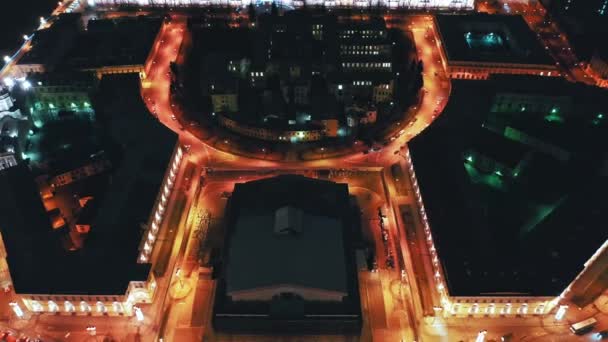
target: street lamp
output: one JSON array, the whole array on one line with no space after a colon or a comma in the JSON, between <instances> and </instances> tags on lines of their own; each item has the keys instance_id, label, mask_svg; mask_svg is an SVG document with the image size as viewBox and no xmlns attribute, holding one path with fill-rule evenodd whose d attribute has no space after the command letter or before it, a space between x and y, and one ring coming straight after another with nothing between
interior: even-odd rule
<instances>
[{"instance_id":1,"label":"street lamp","mask_svg":"<svg viewBox=\"0 0 608 342\"><path fill-rule=\"evenodd\" d=\"M86 327L86 331L87 331L89 335L94 336L96 335L96 327L92 325Z\"/></svg>"},{"instance_id":2,"label":"street lamp","mask_svg":"<svg viewBox=\"0 0 608 342\"><path fill-rule=\"evenodd\" d=\"M484 342L486 334L487 334L487 330L483 330L478 333L478 334L475 342Z\"/></svg>"},{"instance_id":3,"label":"street lamp","mask_svg":"<svg viewBox=\"0 0 608 342\"><path fill-rule=\"evenodd\" d=\"M17 302L11 302L9 304L14 312L17 316L17 317L21 318L25 315L24 314L23 310L22 310Z\"/></svg>"},{"instance_id":4,"label":"street lamp","mask_svg":"<svg viewBox=\"0 0 608 342\"><path fill-rule=\"evenodd\" d=\"M177 268L176 272L175 274L178 279L178 284L179 282L180 289L183 288L184 282L183 284L183 280L181 276L181 268Z\"/></svg>"},{"instance_id":5,"label":"street lamp","mask_svg":"<svg viewBox=\"0 0 608 342\"><path fill-rule=\"evenodd\" d=\"M561 320L564 316L567 310L568 306L566 305L560 305L560 306L555 315L555 319L557 320Z\"/></svg>"},{"instance_id":6,"label":"street lamp","mask_svg":"<svg viewBox=\"0 0 608 342\"><path fill-rule=\"evenodd\" d=\"M144 321L145 318L143 313L141 309L137 306L134 306L133 309L134 309L137 320L137 321L141 322Z\"/></svg>"},{"instance_id":7,"label":"street lamp","mask_svg":"<svg viewBox=\"0 0 608 342\"><path fill-rule=\"evenodd\" d=\"M3 59L5 63L9 63L11 60L12 59L8 56L6 54L3 58Z\"/></svg>"},{"instance_id":8,"label":"street lamp","mask_svg":"<svg viewBox=\"0 0 608 342\"><path fill-rule=\"evenodd\" d=\"M26 91L30 89L32 85L31 84L29 81L26 80L21 83L21 88Z\"/></svg>"}]
</instances>

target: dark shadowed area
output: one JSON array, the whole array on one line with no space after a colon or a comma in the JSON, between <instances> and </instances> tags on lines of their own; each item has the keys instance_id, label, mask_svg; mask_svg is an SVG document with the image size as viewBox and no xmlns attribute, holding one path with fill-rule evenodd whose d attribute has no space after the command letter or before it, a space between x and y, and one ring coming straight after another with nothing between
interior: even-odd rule
<instances>
[{"instance_id":1,"label":"dark shadowed area","mask_svg":"<svg viewBox=\"0 0 608 342\"><path fill-rule=\"evenodd\" d=\"M40 16L48 17L57 5L57 0L21 0L17 1L10 1L10 5L6 4L0 12L0 56L8 55L12 55L22 42L24 34L31 34L38 26Z\"/></svg>"}]
</instances>

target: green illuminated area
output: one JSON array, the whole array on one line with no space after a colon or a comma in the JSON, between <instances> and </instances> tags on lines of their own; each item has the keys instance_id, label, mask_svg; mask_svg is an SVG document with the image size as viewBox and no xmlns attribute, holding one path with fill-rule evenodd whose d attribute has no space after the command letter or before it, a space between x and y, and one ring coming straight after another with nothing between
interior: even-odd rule
<instances>
[{"instance_id":1,"label":"green illuminated area","mask_svg":"<svg viewBox=\"0 0 608 342\"><path fill-rule=\"evenodd\" d=\"M483 185L489 186L497 190L503 191L507 190L505 182L505 178L502 171L497 170L489 174L480 172L475 166L474 162L468 162L468 158L464 165L468 175L470 179L474 184Z\"/></svg>"},{"instance_id":2,"label":"green illuminated area","mask_svg":"<svg viewBox=\"0 0 608 342\"><path fill-rule=\"evenodd\" d=\"M482 51L490 51L494 52L503 50L507 50L508 47L505 40L500 33L492 32L467 32L465 35L465 39L467 46L471 49Z\"/></svg>"},{"instance_id":3,"label":"green illuminated area","mask_svg":"<svg viewBox=\"0 0 608 342\"><path fill-rule=\"evenodd\" d=\"M553 107L548 115L545 116L545 121L553 123L562 123L564 122L564 118L561 115L560 111L558 107Z\"/></svg>"}]
</instances>

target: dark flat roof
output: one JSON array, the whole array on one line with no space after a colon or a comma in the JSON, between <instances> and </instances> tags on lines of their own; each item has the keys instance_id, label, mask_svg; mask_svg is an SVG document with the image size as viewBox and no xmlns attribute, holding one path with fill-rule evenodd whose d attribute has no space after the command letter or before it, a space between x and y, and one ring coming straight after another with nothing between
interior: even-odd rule
<instances>
[{"instance_id":1,"label":"dark flat roof","mask_svg":"<svg viewBox=\"0 0 608 342\"><path fill-rule=\"evenodd\" d=\"M216 329L244 332L287 333L357 333L361 326L361 314L357 274L354 253L354 243L358 238L355 219L358 212L351 206L347 185L307 178L295 175L284 175L236 185L227 207L227 225L228 229L225 247L223 272L218 281L214 309L214 325ZM289 284L302 287L346 292L347 296L340 302L313 301L293 298L276 298L271 301L231 301L227 295L227 291ZM275 235L273 218L276 210L286 206L299 209L303 212L302 231L294 235ZM252 318L251 314L268 315Z\"/></svg>"},{"instance_id":2,"label":"dark flat roof","mask_svg":"<svg viewBox=\"0 0 608 342\"><path fill-rule=\"evenodd\" d=\"M554 65L554 62L541 45L533 31L531 31L523 18L517 15L460 14L456 15L443 14L435 16L438 26L449 61L525 64ZM495 49L485 49L477 47L470 47L467 43L466 35L470 32L474 35L494 33L502 39L502 47Z\"/></svg>"},{"instance_id":3,"label":"dark flat roof","mask_svg":"<svg viewBox=\"0 0 608 342\"><path fill-rule=\"evenodd\" d=\"M480 127L476 132L471 132L474 136L473 142L470 148L474 151L500 163L510 168L515 168L523 159L528 152L532 149L518 142L508 139L492 131Z\"/></svg>"},{"instance_id":4,"label":"dark flat roof","mask_svg":"<svg viewBox=\"0 0 608 342\"><path fill-rule=\"evenodd\" d=\"M347 292L347 282L344 239L344 223L342 217L348 206L349 197L347 185L315 180L297 176L282 176L236 185L231 200L231 206L235 211L235 224L231 234L226 271L226 282L228 291L248 289L284 284L290 284L313 288ZM289 206L302 210L302 232L294 235L278 235L274 233L275 211L285 206ZM256 253L251 253L251 248L255 248Z\"/></svg>"},{"instance_id":5,"label":"dark flat roof","mask_svg":"<svg viewBox=\"0 0 608 342\"><path fill-rule=\"evenodd\" d=\"M608 200L605 195L608 184L608 177L599 170L606 157L603 147L607 144L608 126L585 124L585 111L578 111L580 123L571 124L569 134L577 138L576 155L568 162L554 167L554 163L543 158L533 159L534 169L527 175L525 171L513 182L500 190L473 182L465 170L462 156L469 147L473 136L487 117L491 104L490 99L505 86L504 77L486 82L454 80L450 100L445 110L431 126L409 143L413 163L440 259L446 272L450 294L458 296L509 293L515 293L552 296L560 293L582 269L584 263L608 237L608 231L598 228L598 223L608 220ZM535 84L540 92L545 84L543 79L526 77L519 80L531 90ZM555 81L554 87L567 87L574 95L577 85ZM574 104L582 108L586 105L575 99Z\"/></svg>"},{"instance_id":6,"label":"dark flat roof","mask_svg":"<svg viewBox=\"0 0 608 342\"><path fill-rule=\"evenodd\" d=\"M129 281L145 281L149 275L150 264L137 264L138 249L142 232L140 224L147 222L178 137L148 113L139 93L139 77L135 74L105 76L101 82L99 99L102 104L96 110L100 123L116 146L108 146L107 152L112 161L111 181L106 186L104 193L96 197L98 208L92 219L92 227L83 249L73 252L66 252L60 245L60 236L52 230L31 173L26 166L10 168L0 173L0 186L6 194L0 201L0 227L7 251L7 259L16 292L32 294L76 294L121 295L126 292Z\"/></svg>"},{"instance_id":7,"label":"dark flat roof","mask_svg":"<svg viewBox=\"0 0 608 342\"><path fill-rule=\"evenodd\" d=\"M141 65L145 63L162 23L161 18L147 17L130 17L126 18L95 20L89 20L87 30L79 33L76 37L73 45L63 60L61 65L71 68L95 68L103 66L128 65Z\"/></svg>"}]
</instances>

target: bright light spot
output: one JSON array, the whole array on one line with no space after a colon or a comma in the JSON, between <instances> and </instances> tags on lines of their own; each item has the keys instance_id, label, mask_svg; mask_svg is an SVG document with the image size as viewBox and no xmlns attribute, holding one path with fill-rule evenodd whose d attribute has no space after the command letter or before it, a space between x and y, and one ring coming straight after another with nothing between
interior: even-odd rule
<instances>
[{"instance_id":1,"label":"bright light spot","mask_svg":"<svg viewBox=\"0 0 608 342\"><path fill-rule=\"evenodd\" d=\"M81 301L80 305L80 309L82 312L86 312L90 311L90 307L87 302Z\"/></svg>"},{"instance_id":2,"label":"bright light spot","mask_svg":"<svg viewBox=\"0 0 608 342\"><path fill-rule=\"evenodd\" d=\"M134 307L136 317L139 322L142 322L144 319L145 318L143 313L139 307Z\"/></svg>"},{"instance_id":3,"label":"bright light spot","mask_svg":"<svg viewBox=\"0 0 608 342\"><path fill-rule=\"evenodd\" d=\"M564 316L567 310L568 306L566 305L561 305L555 315L555 319L557 320L561 320Z\"/></svg>"},{"instance_id":4,"label":"bright light spot","mask_svg":"<svg viewBox=\"0 0 608 342\"><path fill-rule=\"evenodd\" d=\"M55 107L53 103L49 103L49 107L50 109L54 109Z\"/></svg>"},{"instance_id":5,"label":"bright light spot","mask_svg":"<svg viewBox=\"0 0 608 342\"><path fill-rule=\"evenodd\" d=\"M8 63L12 60L11 59L10 57L5 55L3 58L3 59L5 63Z\"/></svg>"},{"instance_id":6,"label":"bright light spot","mask_svg":"<svg viewBox=\"0 0 608 342\"><path fill-rule=\"evenodd\" d=\"M528 310L528 305L524 303L518 310L519 313L523 314L527 314Z\"/></svg>"},{"instance_id":7,"label":"bright light spot","mask_svg":"<svg viewBox=\"0 0 608 342\"><path fill-rule=\"evenodd\" d=\"M479 332L476 339L476 342L484 342L487 331L485 330L483 330Z\"/></svg>"},{"instance_id":8,"label":"bright light spot","mask_svg":"<svg viewBox=\"0 0 608 342\"><path fill-rule=\"evenodd\" d=\"M338 90L342 90L343 89L343 85L339 84L341 85L338 85Z\"/></svg>"},{"instance_id":9,"label":"bright light spot","mask_svg":"<svg viewBox=\"0 0 608 342\"><path fill-rule=\"evenodd\" d=\"M14 79L10 77L7 77L3 79L3 83L8 87L11 88L15 85L15 81Z\"/></svg>"},{"instance_id":10,"label":"bright light spot","mask_svg":"<svg viewBox=\"0 0 608 342\"><path fill-rule=\"evenodd\" d=\"M90 104L88 102L84 102L83 105L83 106L88 108L89 106L90 108Z\"/></svg>"},{"instance_id":11,"label":"bright light spot","mask_svg":"<svg viewBox=\"0 0 608 342\"><path fill-rule=\"evenodd\" d=\"M24 313L18 304L19 303L13 302L12 302L8 305L10 305L14 312L17 316L17 317L22 318L24 315Z\"/></svg>"},{"instance_id":12,"label":"bright light spot","mask_svg":"<svg viewBox=\"0 0 608 342\"><path fill-rule=\"evenodd\" d=\"M597 119L603 119L604 115L605 114L600 113L597 115Z\"/></svg>"},{"instance_id":13,"label":"bright light spot","mask_svg":"<svg viewBox=\"0 0 608 342\"><path fill-rule=\"evenodd\" d=\"M123 311L122 305L118 302L113 302L112 307L113 307L113 311L117 313L119 313Z\"/></svg>"},{"instance_id":14,"label":"bright light spot","mask_svg":"<svg viewBox=\"0 0 608 342\"><path fill-rule=\"evenodd\" d=\"M59 308L57 304L53 301L49 301L48 303L49 311L51 312L55 312L59 310Z\"/></svg>"},{"instance_id":15,"label":"bright light spot","mask_svg":"<svg viewBox=\"0 0 608 342\"><path fill-rule=\"evenodd\" d=\"M23 35L23 39L27 41L28 39L29 41L29 37L27 35Z\"/></svg>"},{"instance_id":16,"label":"bright light spot","mask_svg":"<svg viewBox=\"0 0 608 342\"><path fill-rule=\"evenodd\" d=\"M28 81L26 80L21 83L21 87L22 89L27 91L28 90L32 87L31 83Z\"/></svg>"},{"instance_id":17,"label":"bright light spot","mask_svg":"<svg viewBox=\"0 0 608 342\"><path fill-rule=\"evenodd\" d=\"M70 105L73 109L74 108L76 107L76 104L72 102Z\"/></svg>"},{"instance_id":18,"label":"bright light spot","mask_svg":"<svg viewBox=\"0 0 608 342\"><path fill-rule=\"evenodd\" d=\"M40 24L42 25L46 24L46 21L44 17L40 17Z\"/></svg>"}]
</instances>

